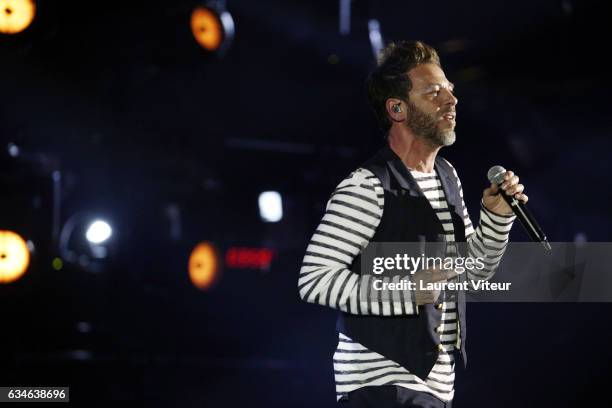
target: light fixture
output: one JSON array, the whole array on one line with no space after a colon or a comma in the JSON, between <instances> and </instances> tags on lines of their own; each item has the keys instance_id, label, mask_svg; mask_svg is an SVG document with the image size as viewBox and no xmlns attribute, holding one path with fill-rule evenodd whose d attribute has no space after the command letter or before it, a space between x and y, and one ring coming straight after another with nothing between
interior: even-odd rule
<instances>
[{"instance_id":1,"label":"light fixture","mask_svg":"<svg viewBox=\"0 0 612 408\"><path fill-rule=\"evenodd\" d=\"M20 152L20 147L13 143L9 143L7 146L7 149L9 156L14 157L12 158L19 156Z\"/></svg>"},{"instance_id":2,"label":"light fixture","mask_svg":"<svg viewBox=\"0 0 612 408\"><path fill-rule=\"evenodd\" d=\"M118 244L116 234L112 227L112 223L93 213L89 212L77 212L67 219L61 229L59 235L58 246L61 263L54 261L52 265L54 269L59 270L63 269L64 264L72 264L91 272L97 273L102 271L105 266L105 259L112 255Z\"/></svg>"},{"instance_id":3,"label":"light fixture","mask_svg":"<svg viewBox=\"0 0 612 408\"><path fill-rule=\"evenodd\" d=\"M234 36L234 24L232 16L225 8L224 2L216 1L218 2L209 2L203 5L196 6L193 10L191 16L191 31L197 43L205 50L210 53L215 53L222 54L229 48Z\"/></svg>"},{"instance_id":4,"label":"light fixture","mask_svg":"<svg viewBox=\"0 0 612 408\"><path fill-rule=\"evenodd\" d=\"M217 280L219 276L221 267L216 247L211 242L200 242L191 252L188 262L188 271L190 280L195 287L201 290L209 289Z\"/></svg>"},{"instance_id":5,"label":"light fixture","mask_svg":"<svg viewBox=\"0 0 612 408\"><path fill-rule=\"evenodd\" d=\"M30 253L27 245L24 239L18 234L12 231L4 230L0 230L0 284L12 283L22 277L28 268L30 261Z\"/></svg>"},{"instance_id":6,"label":"light fixture","mask_svg":"<svg viewBox=\"0 0 612 408\"><path fill-rule=\"evenodd\" d=\"M283 215L282 199L280 193L273 191L268 191L260 193L258 201L260 217L265 222L277 222L282 219Z\"/></svg>"},{"instance_id":7,"label":"light fixture","mask_svg":"<svg viewBox=\"0 0 612 408\"><path fill-rule=\"evenodd\" d=\"M270 248L259 248L237 247L229 247L225 254L225 262L224 264L226 268L241 269L252 269L269 270L271 265L272 260L275 255L275 251Z\"/></svg>"},{"instance_id":8,"label":"light fixture","mask_svg":"<svg viewBox=\"0 0 612 408\"><path fill-rule=\"evenodd\" d=\"M380 24L378 20L374 19L370 19L368 22L368 26L369 38L372 51L374 55L375 60L377 60L380 53L384 47L384 41L381 33Z\"/></svg>"},{"instance_id":9,"label":"light fixture","mask_svg":"<svg viewBox=\"0 0 612 408\"><path fill-rule=\"evenodd\" d=\"M352 0L339 0L339 31L341 35L346 36L350 34L351 28L351 4Z\"/></svg>"},{"instance_id":10,"label":"light fixture","mask_svg":"<svg viewBox=\"0 0 612 408\"><path fill-rule=\"evenodd\" d=\"M91 223L87 229L86 234L86 238L90 243L95 244L99 244L103 243L109 239L112 235L112 229L110 225L106 221L102 220L96 220Z\"/></svg>"},{"instance_id":11,"label":"light fixture","mask_svg":"<svg viewBox=\"0 0 612 408\"><path fill-rule=\"evenodd\" d=\"M7 34L16 34L21 32L27 28L32 22L35 16L36 10L36 3L32 0L0 0L0 33Z\"/></svg>"}]
</instances>

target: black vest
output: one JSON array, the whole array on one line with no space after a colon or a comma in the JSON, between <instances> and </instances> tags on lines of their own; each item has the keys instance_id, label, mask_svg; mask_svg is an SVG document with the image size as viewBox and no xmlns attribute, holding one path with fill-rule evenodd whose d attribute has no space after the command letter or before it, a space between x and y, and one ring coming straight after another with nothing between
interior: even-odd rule
<instances>
[{"instance_id":1,"label":"black vest","mask_svg":"<svg viewBox=\"0 0 612 408\"><path fill-rule=\"evenodd\" d=\"M337 330L368 348L399 364L418 377L425 380L433 367L438 357L439 334L435 331L441 322L441 313L433 304L418 306L418 315L395 316L391 317L339 313L337 324ZM384 208L382 217L371 242L438 242L444 240L445 232L438 217L408 169L390 147L386 146L361 167L371 170L380 180L384 189ZM449 164L438 156L434 166L442 184L453 223L456 243L465 242L465 227L463 219L464 210L459 190L457 178ZM465 315L465 294L458 290L457 313L460 327L461 353L464 366L467 362L465 347L466 330ZM360 274L361 255L357 255L350 269L355 273Z\"/></svg>"}]
</instances>

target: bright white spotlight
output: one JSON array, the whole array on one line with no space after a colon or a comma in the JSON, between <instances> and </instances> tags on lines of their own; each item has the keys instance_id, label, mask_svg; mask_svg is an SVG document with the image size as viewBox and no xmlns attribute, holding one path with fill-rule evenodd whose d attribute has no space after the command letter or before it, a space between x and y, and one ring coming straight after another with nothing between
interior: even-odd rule
<instances>
[{"instance_id":1,"label":"bright white spotlight","mask_svg":"<svg viewBox=\"0 0 612 408\"><path fill-rule=\"evenodd\" d=\"M94 244L100 244L104 242L109 239L112 234L112 229L110 225L106 221L100 220L96 220L90 224L86 232L86 239L90 242Z\"/></svg>"},{"instance_id":2,"label":"bright white spotlight","mask_svg":"<svg viewBox=\"0 0 612 408\"><path fill-rule=\"evenodd\" d=\"M283 216L282 200L281 196L278 192L274 191L267 191L261 193L258 200L261 219L266 222L277 222L281 220Z\"/></svg>"}]
</instances>

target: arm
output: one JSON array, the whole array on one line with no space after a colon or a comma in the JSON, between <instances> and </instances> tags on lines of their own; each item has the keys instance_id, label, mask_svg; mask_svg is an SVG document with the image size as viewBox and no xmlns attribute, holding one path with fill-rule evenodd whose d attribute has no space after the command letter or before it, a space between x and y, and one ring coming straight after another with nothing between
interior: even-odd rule
<instances>
[{"instance_id":1,"label":"arm","mask_svg":"<svg viewBox=\"0 0 612 408\"><path fill-rule=\"evenodd\" d=\"M378 300L360 300L360 288L366 286L360 282L361 276L349 269L355 258L366 247L373 236L382 216L384 203L384 192L378 178L366 169L358 169L339 184L328 201L326 211L307 248L299 275L298 286L300 298L305 301L329 307L353 314L392 316L396 315L417 314L417 308L407 291L401 292L405 298L395 302L386 302L381 309Z\"/></svg>"},{"instance_id":2,"label":"arm","mask_svg":"<svg viewBox=\"0 0 612 408\"><path fill-rule=\"evenodd\" d=\"M485 266L483 270L468 270L468 278L472 280L488 280L492 278L497 268L506 249L509 238L509 233L514 221L515 216L499 215L489 211L481 202L480 219L478 227L474 230L472 226L466 227L466 236L468 244L469 257L481 257ZM469 215L467 219L469 223Z\"/></svg>"},{"instance_id":3,"label":"arm","mask_svg":"<svg viewBox=\"0 0 612 408\"><path fill-rule=\"evenodd\" d=\"M483 270L468 270L467 275L468 279L475 281L492 279L504 253L509 239L509 233L515 218L513 214L504 215L495 213L487 209L481 200L481 205L479 225L474 229L463 199L463 193L461 183L456 171L451 165L457 180L463 207L466 240L468 245L468 255L474 258L481 257L485 266Z\"/></svg>"}]
</instances>

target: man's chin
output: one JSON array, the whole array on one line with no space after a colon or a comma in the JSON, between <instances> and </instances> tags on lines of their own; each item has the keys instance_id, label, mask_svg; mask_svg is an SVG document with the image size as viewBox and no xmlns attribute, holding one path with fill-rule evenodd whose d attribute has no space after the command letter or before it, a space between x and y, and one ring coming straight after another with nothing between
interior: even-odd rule
<instances>
[{"instance_id":1,"label":"man's chin","mask_svg":"<svg viewBox=\"0 0 612 408\"><path fill-rule=\"evenodd\" d=\"M449 146L453 144L456 140L456 135L454 131L444 134L441 138L442 144L442 146Z\"/></svg>"},{"instance_id":2,"label":"man's chin","mask_svg":"<svg viewBox=\"0 0 612 408\"><path fill-rule=\"evenodd\" d=\"M440 147L449 146L453 144L456 139L456 135L454 130L449 130L442 132L438 130L437 132L433 132L429 133L424 132L416 136L429 144L434 147Z\"/></svg>"},{"instance_id":3,"label":"man's chin","mask_svg":"<svg viewBox=\"0 0 612 408\"><path fill-rule=\"evenodd\" d=\"M437 135L430 139L434 146L439 147L443 147L453 145L456 139L456 135L454 131L451 132L447 132L440 134Z\"/></svg>"}]
</instances>

